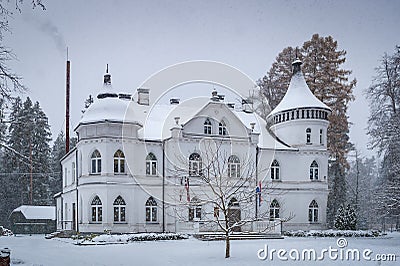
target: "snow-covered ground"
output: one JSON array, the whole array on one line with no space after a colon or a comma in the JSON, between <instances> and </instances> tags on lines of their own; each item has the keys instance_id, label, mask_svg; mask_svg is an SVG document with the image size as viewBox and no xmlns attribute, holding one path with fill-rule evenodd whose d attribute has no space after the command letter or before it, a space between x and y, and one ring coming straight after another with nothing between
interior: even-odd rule
<instances>
[{"instance_id":1,"label":"snow-covered ground","mask_svg":"<svg viewBox=\"0 0 400 266\"><path fill-rule=\"evenodd\" d=\"M292 249L307 249L314 248L318 251L324 248L337 248L337 238L306 238L288 237L284 239L264 240L242 240L232 241L231 259L224 259L224 241L203 242L192 238L183 240L132 242L127 244L104 245L92 246L82 246L74 245L72 240L55 239L47 240L41 235L23 236L0 237L0 248L11 248L12 265L104 265L188 265L192 266L201 265L241 265L289 265L293 264L300 265L315 265L319 262L295 261L281 261L275 256L272 262L268 259L260 260L257 255L257 251L268 245L268 249L284 249L288 251ZM392 233L385 237L373 238L346 238L348 244L347 248L363 250L370 249L374 252L369 257L373 257L377 254L396 254L396 262L382 262L361 260L357 262L351 261L330 260L328 256L318 264L329 265L400 265L400 233Z\"/></svg>"}]
</instances>

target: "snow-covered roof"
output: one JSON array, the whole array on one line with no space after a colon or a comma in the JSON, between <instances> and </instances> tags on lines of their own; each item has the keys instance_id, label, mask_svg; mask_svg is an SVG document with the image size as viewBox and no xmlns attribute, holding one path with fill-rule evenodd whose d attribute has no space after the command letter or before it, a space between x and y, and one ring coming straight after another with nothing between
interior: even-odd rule
<instances>
[{"instance_id":1,"label":"snow-covered roof","mask_svg":"<svg viewBox=\"0 0 400 266\"><path fill-rule=\"evenodd\" d=\"M279 104L271 112L268 116L269 117L280 112L293 109L300 108L320 108L324 109L331 110L327 105L322 102L312 93L307 84L305 80L302 72L300 69L301 60L297 60L293 62L293 65L298 65L298 71L294 73L292 77L287 91L285 95Z\"/></svg>"},{"instance_id":2,"label":"snow-covered roof","mask_svg":"<svg viewBox=\"0 0 400 266\"><path fill-rule=\"evenodd\" d=\"M184 125L192 119L204 108L211 103L215 103L207 97L199 97L187 100L179 104L167 105L169 104L157 104L150 110L145 122L143 128L139 130L139 137L148 140L162 140L171 137L171 128L176 127L175 117L179 117L179 126ZM227 107L250 131L251 123L255 123L253 132L260 134L258 146L261 148L288 149L292 149L278 141L275 137L271 135L267 129L266 121L257 114L255 113L248 113L244 112L240 109L234 109ZM219 102L219 104L227 104L223 102Z\"/></svg>"},{"instance_id":3,"label":"snow-covered roof","mask_svg":"<svg viewBox=\"0 0 400 266\"><path fill-rule=\"evenodd\" d=\"M149 111L148 115L145 119L144 126L139 132L139 136L144 139L155 140L159 140L168 138L171 134L170 130L175 124L175 117L179 117L179 125L185 124L191 119L206 105L210 102L210 99L205 97L197 97L195 98L186 100L178 104L157 104L152 107Z\"/></svg>"},{"instance_id":4,"label":"snow-covered roof","mask_svg":"<svg viewBox=\"0 0 400 266\"><path fill-rule=\"evenodd\" d=\"M19 212L23 214L26 219L46 219L55 220L56 218L56 207L54 206L35 206L23 205L13 210L12 213Z\"/></svg>"}]
</instances>

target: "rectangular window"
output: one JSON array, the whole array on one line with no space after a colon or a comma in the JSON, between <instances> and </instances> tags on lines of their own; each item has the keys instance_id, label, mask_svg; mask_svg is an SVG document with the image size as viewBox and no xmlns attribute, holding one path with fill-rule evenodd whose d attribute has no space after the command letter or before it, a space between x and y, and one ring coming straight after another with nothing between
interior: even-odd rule
<instances>
[{"instance_id":1,"label":"rectangular window","mask_svg":"<svg viewBox=\"0 0 400 266\"><path fill-rule=\"evenodd\" d=\"M101 159L97 159L97 173L101 173Z\"/></svg>"},{"instance_id":2,"label":"rectangular window","mask_svg":"<svg viewBox=\"0 0 400 266\"><path fill-rule=\"evenodd\" d=\"M200 219L201 219L201 207L196 207L196 209L195 218Z\"/></svg>"},{"instance_id":3,"label":"rectangular window","mask_svg":"<svg viewBox=\"0 0 400 266\"><path fill-rule=\"evenodd\" d=\"M118 159L114 159L114 173L119 173L118 164Z\"/></svg>"},{"instance_id":4,"label":"rectangular window","mask_svg":"<svg viewBox=\"0 0 400 266\"><path fill-rule=\"evenodd\" d=\"M318 180L318 169L313 170L315 171L315 180Z\"/></svg>"},{"instance_id":5,"label":"rectangular window","mask_svg":"<svg viewBox=\"0 0 400 266\"><path fill-rule=\"evenodd\" d=\"M120 159L120 173L125 173L125 160L124 159Z\"/></svg>"},{"instance_id":6,"label":"rectangular window","mask_svg":"<svg viewBox=\"0 0 400 266\"><path fill-rule=\"evenodd\" d=\"M125 207L121 207L121 211L120 216L121 220L120 218L121 222L125 222L126 218L125 220Z\"/></svg>"},{"instance_id":7,"label":"rectangular window","mask_svg":"<svg viewBox=\"0 0 400 266\"><path fill-rule=\"evenodd\" d=\"M96 220L97 215L96 208L96 207L92 207L92 221L95 222Z\"/></svg>"},{"instance_id":8,"label":"rectangular window","mask_svg":"<svg viewBox=\"0 0 400 266\"><path fill-rule=\"evenodd\" d=\"M193 221L194 219L194 209L193 208L189 208L189 221Z\"/></svg>"},{"instance_id":9,"label":"rectangular window","mask_svg":"<svg viewBox=\"0 0 400 266\"><path fill-rule=\"evenodd\" d=\"M96 170L96 160L94 159L92 159L92 171L90 172L94 173L98 172Z\"/></svg>"},{"instance_id":10,"label":"rectangular window","mask_svg":"<svg viewBox=\"0 0 400 266\"><path fill-rule=\"evenodd\" d=\"M153 207L152 210L152 220L153 222L157 221L157 207Z\"/></svg>"},{"instance_id":11,"label":"rectangular window","mask_svg":"<svg viewBox=\"0 0 400 266\"><path fill-rule=\"evenodd\" d=\"M72 162L72 178L74 184L76 181L76 171L75 162Z\"/></svg>"},{"instance_id":12,"label":"rectangular window","mask_svg":"<svg viewBox=\"0 0 400 266\"><path fill-rule=\"evenodd\" d=\"M146 207L146 222L150 222L151 220L151 211L150 207Z\"/></svg>"},{"instance_id":13,"label":"rectangular window","mask_svg":"<svg viewBox=\"0 0 400 266\"><path fill-rule=\"evenodd\" d=\"M156 175L156 172L157 166L155 161L154 160L151 164L152 166L151 171L152 169L151 174L152 175Z\"/></svg>"},{"instance_id":14,"label":"rectangular window","mask_svg":"<svg viewBox=\"0 0 400 266\"><path fill-rule=\"evenodd\" d=\"M119 220L119 207L114 207L114 222L118 222Z\"/></svg>"},{"instance_id":15,"label":"rectangular window","mask_svg":"<svg viewBox=\"0 0 400 266\"><path fill-rule=\"evenodd\" d=\"M101 222L102 220L102 207L98 207L98 222Z\"/></svg>"}]
</instances>

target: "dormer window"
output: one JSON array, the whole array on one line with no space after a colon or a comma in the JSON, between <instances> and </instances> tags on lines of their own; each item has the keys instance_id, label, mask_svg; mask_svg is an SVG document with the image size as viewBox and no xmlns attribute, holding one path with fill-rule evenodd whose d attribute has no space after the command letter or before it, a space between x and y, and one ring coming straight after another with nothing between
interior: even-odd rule
<instances>
[{"instance_id":1,"label":"dormer window","mask_svg":"<svg viewBox=\"0 0 400 266\"><path fill-rule=\"evenodd\" d=\"M306 130L306 142L307 144L311 144L311 130L312 129L308 128Z\"/></svg>"},{"instance_id":2,"label":"dormer window","mask_svg":"<svg viewBox=\"0 0 400 266\"><path fill-rule=\"evenodd\" d=\"M209 118L208 117L204 123L204 134L208 134L208 135L212 134L212 126L211 122Z\"/></svg>"},{"instance_id":3,"label":"dormer window","mask_svg":"<svg viewBox=\"0 0 400 266\"><path fill-rule=\"evenodd\" d=\"M227 135L227 130L226 125L224 121L221 121L219 124L219 135Z\"/></svg>"}]
</instances>

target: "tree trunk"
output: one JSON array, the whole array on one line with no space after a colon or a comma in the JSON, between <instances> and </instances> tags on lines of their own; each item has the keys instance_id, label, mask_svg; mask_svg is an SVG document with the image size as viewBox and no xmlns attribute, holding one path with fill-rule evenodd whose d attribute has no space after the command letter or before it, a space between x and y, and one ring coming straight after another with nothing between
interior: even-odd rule
<instances>
[{"instance_id":1,"label":"tree trunk","mask_svg":"<svg viewBox=\"0 0 400 266\"><path fill-rule=\"evenodd\" d=\"M229 232L226 232L226 239L225 244L226 242L225 258L229 258L230 256L230 239Z\"/></svg>"}]
</instances>

